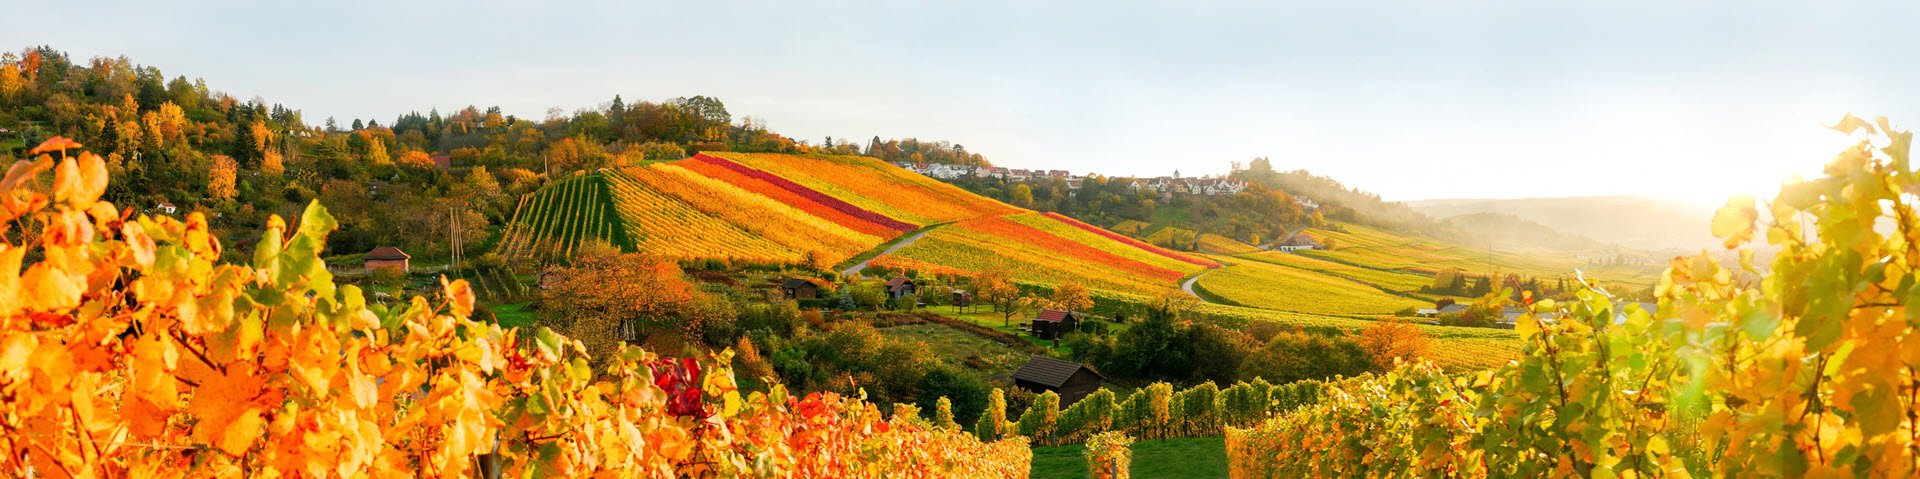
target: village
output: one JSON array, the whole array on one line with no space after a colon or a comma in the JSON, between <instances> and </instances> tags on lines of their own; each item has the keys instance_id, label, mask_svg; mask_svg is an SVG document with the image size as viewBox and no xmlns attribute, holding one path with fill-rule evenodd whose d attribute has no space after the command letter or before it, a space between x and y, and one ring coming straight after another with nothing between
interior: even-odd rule
<instances>
[{"instance_id":1,"label":"village","mask_svg":"<svg viewBox=\"0 0 1920 479\"><path fill-rule=\"evenodd\" d=\"M946 181L969 179L998 179L1014 183L1019 183L1063 180L1069 190L1079 190L1088 177L1074 174L1065 170L1036 170L935 163L895 161L893 165L929 177ZM1182 178L1177 171L1173 175L1148 178L1118 178L1113 181L1124 181L1129 190L1135 192L1148 188L1161 193L1164 197L1174 194L1231 195L1244 191L1248 185L1245 181L1231 178L1205 176L1198 178Z\"/></svg>"}]
</instances>

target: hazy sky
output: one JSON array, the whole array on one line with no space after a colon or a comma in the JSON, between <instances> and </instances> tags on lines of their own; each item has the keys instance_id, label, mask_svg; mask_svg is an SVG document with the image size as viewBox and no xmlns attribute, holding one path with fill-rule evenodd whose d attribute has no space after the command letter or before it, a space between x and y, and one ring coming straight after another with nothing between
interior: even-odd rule
<instances>
[{"instance_id":1,"label":"hazy sky","mask_svg":"<svg viewBox=\"0 0 1920 479\"><path fill-rule=\"evenodd\" d=\"M556 7L523 2L90 2L11 5L10 19L59 18L60 22L12 22L0 35L0 46L51 45L81 58L126 55L171 76L188 75L243 99L257 96L303 110L308 120L372 118L386 123L406 111L497 105L522 118L543 118L547 108L596 106L621 93L628 101L706 95L722 98L733 115L765 118L774 131L804 140L914 137L957 142L1003 166L1144 175L1225 173L1230 162L1270 156L1277 168L1311 170L1393 199L1644 194L1706 201L1736 191L1765 192L1790 173L1813 173L1849 139L1818 127L1848 112L1888 116L1908 128L1920 124L1919 6L1845 2L1594 2L1606 6L1571 7L1562 2L1255 2L1196 5L1189 2L895 2L609 2Z\"/></svg>"}]
</instances>

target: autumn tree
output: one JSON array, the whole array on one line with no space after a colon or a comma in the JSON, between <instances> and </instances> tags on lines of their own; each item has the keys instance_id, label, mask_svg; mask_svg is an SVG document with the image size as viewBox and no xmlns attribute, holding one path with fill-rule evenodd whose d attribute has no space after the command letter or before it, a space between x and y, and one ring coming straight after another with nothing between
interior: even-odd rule
<instances>
[{"instance_id":1,"label":"autumn tree","mask_svg":"<svg viewBox=\"0 0 1920 479\"><path fill-rule=\"evenodd\" d=\"M236 186L237 165L234 159L225 155L216 155L212 158L213 163L209 173L208 193L211 198L222 200L232 199L237 195Z\"/></svg>"},{"instance_id":2,"label":"autumn tree","mask_svg":"<svg viewBox=\"0 0 1920 479\"><path fill-rule=\"evenodd\" d=\"M1005 271L994 270L981 273L973 279L973 284L977 298L994 306L995 311L1004 313L1004 323L1010 326L1010 318L1014 315L1024 299L1018 286L1013 283Z\"/></svg>"},{"instance_id":3,"label":"autumn tree","mask_svg":"<svg viewBox=\"0 0 1920 479\"><path fill-rule=\"evenodd\" d=\"M634 254L600 251L575 256L572 266L560 269L556 280L548 286L544 296L545 313L542 323L586 343L590 357L605 358L622 341L647 344L651 350L676 351L686 344L696 343L702 336L708 323L730 319L729 313L719 297L702 290L684 276L678 265L670 261Z\"/></svg>"},{"instance_id":4,"label":"autumn tree","mask_svg":"<svg viewBox=\"0 0 1920 479\"><path fill-rule=\"evenodd\" d=\"M371 165L384 165L394 163L388 152L384 142L374 138L372 141L368 142L367 151L365 155L365 162Z\"/></svg>"},{"instance_id":5,"label":"autumn tree","mask_svg":"<svg viewBox=\"0 0 1920 479\"><path fill-rule=\"evenodd\" d=\"M1051 308L1069 311L1085 311L1093 306L1094 302L1084 284L1078 281L1068 281L1057 286L1047 301Z\"/></svg>"},{"instance_id":6,"label":"autumn tree","mask_svg":"<svg viewBox=\"0 0 1920 479\"><path fill-rule=\"evenodd\" d=\"M1372 359L1375 367L1383 371L1393 368L1395 360L1415 361L1428 356L1432 340L1416 325L1401 319L1383 319L1375 322L1363 330L1357 337L1357 341Z\"/></svg>"},{"instance_id":7,"label":"autumn tree","mask_svg":"<svg viewBox=\"0 0 1920 479\"><path fill-rule=\"evenodd\" d=\"M265 175L272 176L279 176L283 174L285 170L284 160L282 155L277 150L270 150L266 152L261 165L260 172Z\"/></svg>"},{"instance_id":8,"label":"autumn tree","mask_svg":"<svg viewBox=\"0 0 1920 479\"><path fill-rule=\"evenodd\" d=\"M436 165L432 158L427 153L419 151L408 151L400 156L396 162L400 167L422 170L429 170L435 168Z\"/></svg>"}]
</instances>

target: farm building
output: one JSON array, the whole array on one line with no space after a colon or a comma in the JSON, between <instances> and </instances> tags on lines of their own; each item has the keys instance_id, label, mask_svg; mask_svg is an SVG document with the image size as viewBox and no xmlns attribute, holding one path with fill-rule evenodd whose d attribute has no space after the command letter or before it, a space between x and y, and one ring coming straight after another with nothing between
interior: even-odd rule
<instances>
[{"instance_id":1,"label":"farm building","mask_svg":"<svg viewBox=\"0 0 1920 479\"><path fill-rule=\"evenodd\" d=\"M1324 248L1324 245L1309 236L1302 234L1296 234L1275 248L1281 251L1290 252L1298 250L1315 250Z\"/></svg>"},{"instance_id":2,"label":"farm building","mask_svg":"<svg viewBox=\"0 0 1920 479\"><path fill-rule=\"evenodd\" d=\"M1060 396L1060 407L1064 409L1099 389L1104 379L1103 375L1085 365L1044 356L1035 355L1012 374L1015 386L1037 393L1044 391L1052 391Z\"/></svg>"},{"instance_id":3,"label":"farm building","mask_svg":"<svg viewBox=\"0 0 1920 479\"><path fill-rule=\"evenodd\" d=\"M1026 323L1025 331L1042 340L1056 340L1061 338L1064 334L1075 330L1083 315L1081 313L1050 309L1043 309L1033 318Z\"/></svg>"},{"instance_id":4,"label":"farm building","mask_svg":"<svg viewBox=\"0 0 1920 479\"><path fill-rule=\"evenodd\" d=\"M886 291L890 299L898 299L904 297L912 297L916 295L915 284L912 280L902 277L897 277L890 280L886 285Z\"/></svg>"},{"instance_id":5,"label":"farm building","mask_svg":"<svg viewBox=\"0 0 1920 479\"><path fill-rule=\"evenodd\" d=\"M386 267L397 267L403 272L409 271L409 255L394 247L382 246L374 249L363 256L364 263L363 265L364 271L369 272Z\"/></svg>"},{"instance_id":6,"label":"farm building","mask_svg":"<svg viewBox=\"0 0 1920 479\"><path fill-rule=\"evenodd\" d=\"M790 278L783 281L780 287L784 294L786 299L817 299L819 296L819 290L818 285L809 280L798 278Z\"/></svg>"},{"instance_id":7,"label":"farm building","mask_svg":"<svg viewBox=\"0 0 1920 479\"><path fill-rule=\"evenodd\" d=\"M154 210L163 214L171 215L176 213L177 209L176 206L168 202L159 202L154 209Z\"/></svg>"}]
</instances>

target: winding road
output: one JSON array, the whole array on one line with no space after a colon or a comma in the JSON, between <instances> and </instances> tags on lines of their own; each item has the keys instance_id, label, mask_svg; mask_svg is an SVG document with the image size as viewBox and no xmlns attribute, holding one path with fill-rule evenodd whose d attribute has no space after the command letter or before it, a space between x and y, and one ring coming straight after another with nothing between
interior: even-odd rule
<instances>
[{"instance_id":1,"label":"winding road","mask_svg":"<svg viewBox=\"0 0 1920 479\"><path fill-rule=\"evenodd\" d=\"M1212 271L1204 271L1199 274L1187 279L1181 283L1181 288L1187 293L1198 299L1204 303L1212 303L1194 291L1193 287L1199 278Z\"/></svg>"},{"instance_id":2,"label":"winding road","mask_svg":"<svg viewBox=\"0 0 1920 479\"><path fill-rule=\"evenodd\" d=\"M929 232L932 228L928 228L912 235L903 240L893 244L877 255L873 257L852 266L840 272L841 277L849 277L858 274L868 266L873 259L890 254L894 253L900 249L912 244Z\"/></svg>"}]
</instances>

